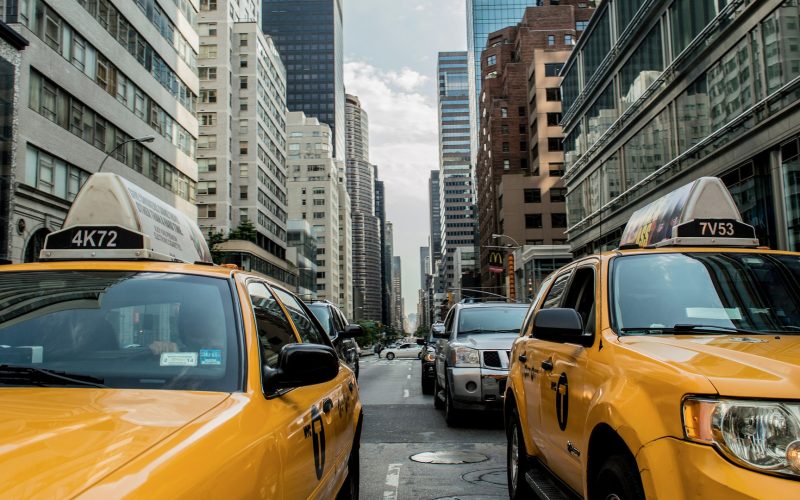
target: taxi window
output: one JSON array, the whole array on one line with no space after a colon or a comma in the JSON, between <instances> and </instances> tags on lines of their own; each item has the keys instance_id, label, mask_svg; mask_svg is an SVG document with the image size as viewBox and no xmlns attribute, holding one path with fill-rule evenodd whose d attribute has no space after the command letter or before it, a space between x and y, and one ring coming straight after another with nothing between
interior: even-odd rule
<instances>
[{"instance_id":1,"label":"taxi window","mask_svg":"<svg viewBox=\"0 0 800 500\"><path fill-rule=\"evenodd\" d=\"M315 303L307 305L308 307L321 324L328 335L335 335L335 327L334 316L330 308L325 303Z\"/></svg>"},{"instance_id":2,"label":"taxi window","mask_svg":"<svg viewBox=\"0 0 800 500\"><path fill-rule=\"evenodd\" d=\"M533 323L532 319L537 306L548 289L552 281L552 277L548 277L540 287L535 297L532 302L525 319L521 331L521 335L530 335Z\"/></svg>"},{"instance_id":3,"label":"taxi window","mask_svg":"<svg viewBox=\"0 0 800 500\"><path fill-rule=\"evenodd\" d=\"M567 272L557 278L549 291L541 308L543 309L559 307L561 299L572 272Z\"/></svg>"},{"instance_id":4,"label":"taxi window","mask_svg":"<svg viewBox=\"0 0 800 500\"><path fill-rule=\"evenodd\" d=\"M61 372L78 381L91 381L114 388L180 389L231 392L239 389L239 346L230 283L224 279L176 274L140 272L41 271L0 273L0 364L14 367L3 372L0 385L26 385L26 376L8 378L11 372L21 373L21 367ZM64 380L38 378L47 385L69 382ZM27 385L38 385L29 375Z\"/></svg>"},{"instance_id":5,"label":"taxi window","mask_svg":"<svg viewBox=\"0 0 800 500\"><path fill-rule=\"evenodd\" d=\"M324 333L319 330L300 303L298 299L281 289L275 287L275 292L288 311L301 339L305 343L311 343L327 345Z\"/></svg>"},{"instance_id":6,"label":"taxi window","mask_svg":"<svg viewBox=\"0 0 800 500\"><path fill-rule=\"evenodd\" d=\"M721 252L717 253L674 253L624 256L614 259L611 283L614 327L622 334L659 334L676 327L691 333L725 333L723 329L742 329L751 332L797 334L800 323L800 261L796 255ZM700 326L708 327L709 332L701 331Z\"/></svg>"},{"instance_id":7,"label":"taxi window","mask_svg":"<svg viewBox=\"0 0 800 500\"><path fill-rule=\"evenodd\" d=\"M248 291L254 311L262 353L262 362L271 368L275 368L278 363L278 357L281 350L285 345L297 342L287 318L277 301L264 284L257 282L249 282Z\"/></svg>"}]
</instances>

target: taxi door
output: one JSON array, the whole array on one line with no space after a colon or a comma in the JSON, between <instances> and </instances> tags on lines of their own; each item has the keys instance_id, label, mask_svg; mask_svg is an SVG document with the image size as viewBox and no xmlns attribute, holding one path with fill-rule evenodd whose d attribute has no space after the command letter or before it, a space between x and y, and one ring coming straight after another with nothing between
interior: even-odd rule
<instances>
[{"instance_id":1,"label":"taxi door","mask_svg":"<svg viewBox=\"0 0 800 500\"><path fill-rule=\"evenodd\" d=\"M283 443L279 442L280 457L265 457L281 470L281 482L285 499L304 498L330 498L335 496L336 456L336 440L332 396L339 386L335 378L330 382L292 389L275 394L267 394L264 402L275 413L289 416L286 422L264 422L265 426L287 426L279 434L283 436ZM297 343L299 339L289 319L292 310L287 306L285 310L266 285L259 281L248 281L248 289L257 324L262 363L270 367L277 367L279 351L287 344ZM277 289L275 295L290 297L287 293Z\"/></svg>"},{"instance_id":2,"label":"taxi door","mask_svg":"<svg viewBox=\"0 0 800 500\"><path fill-rule=\"evenodd\" d=\"M529 435L546 459L548 443L541 424L543 413L543 399L546 395L544 391L549 391L549 374L543 371L541 365L550 355L549 344L535 338L535 332L527 332L528 337L525 342L524 357L519 360L524 362L523 372L526 410L528 422ZM572 271L568 270L557 276L549 290L542 286L548 292L540 309L559 307Z\"/></svg>"},{"instance_id":3,"label":"taxi door","mask_svg":"<svg viewBox=\"0 0 800 500\"><path fill-rule=\"evenodd\" d=\"M544 359L540 362L541 374L540 382L541 400L541 431L545 440L547 466L576 491L582 491L582 461L585 420L591 396L585 388L585 375L588 359L588 349L580 345L560 342L538 340ZM584 333L593 334L596 330L595 302L599 296L596 277L598 267L596 261L589 261L578 265L573 272L569 284L559 307L576 309L583 321Z\"/></svg>"}]
</instances>

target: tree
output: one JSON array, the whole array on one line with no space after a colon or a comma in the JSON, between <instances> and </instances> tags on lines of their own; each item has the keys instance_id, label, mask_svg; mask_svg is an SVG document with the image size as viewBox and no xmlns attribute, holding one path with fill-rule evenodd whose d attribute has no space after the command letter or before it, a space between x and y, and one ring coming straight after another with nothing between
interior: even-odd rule
<instances>
[{"instance_id":1,"label":"tree","mask_svg":"<svg viewBox=\"0 0 800 500\"><path fill-rule=\"evenodd\" d=\"M223 253L218 249L218 245L224 243L227 239L222 231L215 231L213 227L209 229L206 239L211 253L213 263L218 264L222 263Z\"/></svg>"},{"instance_id":2,"label":"tree","mask_svg":"<svg viewBox=\"0 0 800 500\"><path fill-rule=\"evenodd\" d=\"M255 243L257 235L256 229L253 223L247 219L241 221L237 227L230 232L228 239L233 240L241 240L250 241Z\"/></svg>"},{"instance_id":3,"label":"tree","mask_svg":"<svg viewBox=\"0 0 800 500\"><path fill-rule=\"evenodd\" d=\"M416 330L414 336L417 337L425 338L427 337L429 333L429 329L427 326L423 325L419 325Z\"/></svg>"}]
</instances>

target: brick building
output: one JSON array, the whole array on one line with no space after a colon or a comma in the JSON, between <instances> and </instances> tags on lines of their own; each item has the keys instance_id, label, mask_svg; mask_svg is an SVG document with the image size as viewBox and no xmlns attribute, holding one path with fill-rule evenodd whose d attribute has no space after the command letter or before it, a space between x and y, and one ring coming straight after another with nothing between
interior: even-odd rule
<instances>
[{"instance_id":1,"label":"brick building","mask_svg":"<svg viewBox=\"0 0 800 500\"><path fill-rule=\"evenodd\" d=\"M476 172L478 196L482 286L504 290L503 274L489 272L489 247L513 243L518 247L528 245L562 245L566 243L566 191L560 178L563 173L563 135L561 127L560 71L582 29L594 12L585 1L563 0L556 5L546 0L542 6L528 8L520 24L490 33L481 58L482 88L479 105L480 121L479 148ZM495 233L506 237L494 238Z\"/></svg>"}]
</instances>

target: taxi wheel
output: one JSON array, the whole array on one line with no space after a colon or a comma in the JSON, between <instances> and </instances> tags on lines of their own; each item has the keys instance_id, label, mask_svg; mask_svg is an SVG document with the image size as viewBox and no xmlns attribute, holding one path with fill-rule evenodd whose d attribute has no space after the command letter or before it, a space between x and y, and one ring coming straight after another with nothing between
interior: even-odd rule
<instances>
[{"instance_id":1,"label":"taxi wheel","mask_svg":"<svg viewBox=\"0 0 800 500\"><path fill-rule=\"evenodd\" d=\"M455 409L451 392L449 389L449 384L445 385L445 390L444 417L446 422L449 427L457 426L460 421L460 412Z\"/></svg>"},{"instance_id":2,"label":"taxi wheel","mask_svg":"<svg viewBox=\"0 0 800 500\"><path fill-rule=\"evenodd\" d=\"M386 359L390 361L394 359L395 358L395 354L391 352L386 354Z\"/></svg>"},{"instance_id":3,"label":"taxi wheel","mask_svg":"<svg viewBox=\"0 0 800 500\"><path fill-rule=\"evenodd\" d=\"M510 418L507 424L507 473L509 493L510 500L518 500L530 498L534 498L534 493L525 479L525 475L528 467L528 458L517 409L513 408Z\"/></svg>"},{"instance_id":4,"label":"taxi wheel","mask_svg":"<svg viewBox=\"0 0 800 500\"><path fill-rule=\"evenodd\" d=\"M439 385L438 381L438 377L436 374L434 377L434 407L437 409L444 409L444 404L439 397L441 391L441 387Z\"/></svg>"},{"instance_id":5,"label":"taxi wheel","mask_svg":"<svg viewBox=\"0 0 800 500\"><path fill-rule=\"evenodd\" d=\"M359 448L355 444L348 461L348 474L341 489L337 495L336 500L358 500L359 496L360 472Z\"/></svg>"},{"instance_id":6,"label":"taxi wheel","mask_svg":"<svg viewBox=\"0 0 800 500\"><path fill-rule=\"evenodd\" d=\"M595 490L598 494L590 496L603 500L644 500L645 497L641 480L635 460L628 454L617 453L610 456L601 467L595 479Z\"/></svg>"}]
</instances>

